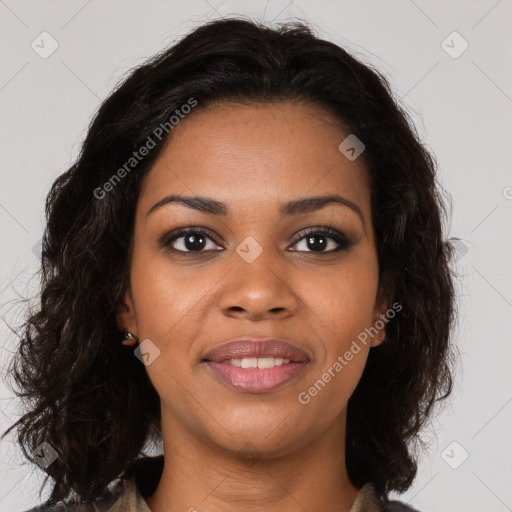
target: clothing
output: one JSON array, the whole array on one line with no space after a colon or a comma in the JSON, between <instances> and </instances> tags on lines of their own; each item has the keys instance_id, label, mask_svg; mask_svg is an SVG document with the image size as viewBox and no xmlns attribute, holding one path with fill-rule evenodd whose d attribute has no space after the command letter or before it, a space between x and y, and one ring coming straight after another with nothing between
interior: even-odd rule
<instances>
[{"instance_id":1,"label":"clothing","mask_svg":"<svg viewBox=\"0 0 512 512\"><path fill-rule=\"evenodd\" d=\"M92 502L79 504L70 501L51 504L47 503L31 509L25 512L151 512L144 498L152 495L156 489L163 470L163 455L153 457L145 457L138 459L128 467L124 478L114 481L104 494ZM389 501L382 497L377 495L372 485L368 483L361 488L353 506L346 512L420 512L416 509L399 501ZM201 510L207 511L203 506Z\"/></svg>"}]
</instances>

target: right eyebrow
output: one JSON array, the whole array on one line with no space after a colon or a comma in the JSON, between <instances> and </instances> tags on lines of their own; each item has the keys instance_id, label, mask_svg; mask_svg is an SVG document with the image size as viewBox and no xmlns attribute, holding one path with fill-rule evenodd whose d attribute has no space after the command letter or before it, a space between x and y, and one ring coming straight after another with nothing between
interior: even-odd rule
<instances>
[{"instance_id":1,"label":"right eyebrow","mask_svg":"<svg viewBox=\"0 0 512 512\"><path fill-rule=\"evenodd\" d=\"M330 204L339 204L349 208L358 215L364 227L365 224L363 215L360 208L353 202L337 194L307 197L295 199L281 206L279 214L288 216L309 213L320 209ZM208 197L202 196L185 196L172 194L165 197L152 206L147 213L146 217L163 206L174 203L182 204L190 208L206 214L225 216L229 214L229 207L224 203Z\"/></svg>"}]
</instances>

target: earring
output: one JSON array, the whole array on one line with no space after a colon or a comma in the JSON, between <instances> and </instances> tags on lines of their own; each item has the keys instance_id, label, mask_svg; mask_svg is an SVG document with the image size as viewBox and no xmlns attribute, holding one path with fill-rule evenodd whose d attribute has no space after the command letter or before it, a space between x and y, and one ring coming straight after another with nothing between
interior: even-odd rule
<instances>
[{"instance_id":1,"label":"earring","mask_svg":"<svg viewBox=\"0 0 512 512\"><path fill-rule=\"evenodd\" d=\"M125 328L123 331L123 339L122 344L126 346L134 345L137 341L137 339Z\"/></svg>"}]
</instances>

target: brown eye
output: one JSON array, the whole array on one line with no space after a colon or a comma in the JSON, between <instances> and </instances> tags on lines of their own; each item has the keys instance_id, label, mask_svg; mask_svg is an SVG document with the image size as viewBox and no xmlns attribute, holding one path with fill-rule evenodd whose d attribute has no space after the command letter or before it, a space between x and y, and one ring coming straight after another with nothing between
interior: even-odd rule
<instances>
[{"instance_id":1,"label":"brown eye","mask_svg":"<svg viewBox=\"0 0 512 512\"><path fill-rule=\"evenodd\" d=\"M214 241L210 235L201 229L191 228L185 228L171 232L162 239L160 243L162 247L171 247L171 250L184 253L191 252L196 252L198 253L213 250L217 250L218 245Z\"/></svg>"},{"instance_id":2,"label":"brown eye","mask_svg":"<svg viewBox=\"0 0 512 512\"><path fill-rule=\"evenodd\" d=\"M315 252L320 254L337 252L348 249L355 243L342 233L330 227L328 228L322 228L312 229L306 232L302 232L299 236L302 237L293 245L299 245L303 248L295 249L299 252Z\"/></svg>"}]
</instances>

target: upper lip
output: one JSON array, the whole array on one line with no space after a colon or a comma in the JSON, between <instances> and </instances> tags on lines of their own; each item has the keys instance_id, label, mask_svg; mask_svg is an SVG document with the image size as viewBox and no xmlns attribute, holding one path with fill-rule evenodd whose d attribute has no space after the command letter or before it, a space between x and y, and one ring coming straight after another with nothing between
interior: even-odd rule
<instances>
[{"instance_id":1,"label":"upper lip","mask_svg":"<svg viewBox=\"0 0 512 512\"><path fill-rule=\"evenodd\" d=\"M290 344L281 339L270 338L243 337L226 343L211 350L203 357L203 360L215 362L221 362L232 359L239 359L249 357L280 357L289 359L294 362L309 362L310 358L306 350Z\"/></svg>"}]
</instances>

